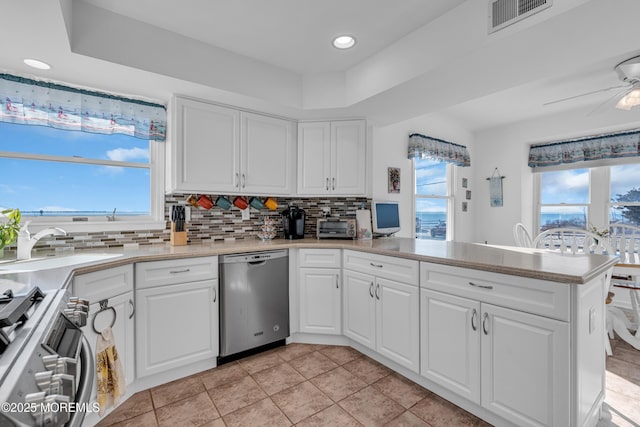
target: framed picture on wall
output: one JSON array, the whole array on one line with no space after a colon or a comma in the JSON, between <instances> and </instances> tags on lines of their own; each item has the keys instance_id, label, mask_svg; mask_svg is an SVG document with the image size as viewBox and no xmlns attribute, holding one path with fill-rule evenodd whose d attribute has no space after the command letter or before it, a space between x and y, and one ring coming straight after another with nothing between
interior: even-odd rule
<instances>
[{"instance_id":1,"label":"framed picture on wall","mask_svg":"<svg viewBox=\"0 0 640 427\"><path fill-rule=\"evenodd\" d=\"M400 168L388 167L388 193L400 193Z\"/></svg>"}]
</instances>

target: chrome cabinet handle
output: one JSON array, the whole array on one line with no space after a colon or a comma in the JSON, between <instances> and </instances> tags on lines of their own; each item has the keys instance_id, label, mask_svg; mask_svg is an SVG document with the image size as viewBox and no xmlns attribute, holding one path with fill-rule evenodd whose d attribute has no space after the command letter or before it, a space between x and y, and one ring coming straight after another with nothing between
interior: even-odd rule
<instances>
[{"instance_id":1,"label":"chrome cabinet handle","mask_svg":"<svg viewBox=\"0 0 640 427\"><path fill-rule=\"evenodd\" d=\"M477 330L476 320L477 316L477 311L474 307L471 318L471 322L472 330L475 331Z\"/></svg>"},{"instance_id":2,"label":"chrome cabinet handle","mask_svg":"<svg viewBox=\"0 0 640 427\"><path fill-rule=\"evenodd\" d=\"M214 297L213 296L213 301L214 303L217 302L217 291L214 287L213 289Z\"/></svg>"},{"instance_id":3,"label":"chrome cabinet handle","mask_svg":"<svg viewBox=\"0 0 640 427\"><path fill-rule=\"evenodd\" d=\"M369 290L370 295L373 299L374 296L373 291L374 284L375 283L371 282Z\"/></svg>"},{"instance_id":4,"label":"chrome cabinet handle","mask_svg":"<svg viewBox=\"0 0 640 427\"><path fill-rule=\"evenodd\" d=\"M129 302L131 306L132 311L129 317L129 319L132 319L135 313L135 307L134 303L132 299L129 299Z\"/></svg>"},{"instance_id":5,"label":"chrome cabinet handle","mask_svg":"<svg viewBox=\"0 0 640 427\"><path fill-rule=\"evenodd\" d=\"M335 186L336 180L334 176L332 179L332 190L335 190Z\"/></svg>"},{"instance_id":6,"label":"chrome cabinet handle","mask_svg":"<svg viewBox=\"0 0 640 427\"><path fill-rule=\"evenodd\" d=\"M483 318L482 326L484 334L487 335L488 335L488 331L486 325L486 321L487 321L489 316L488 313L485 312Z\"/></svg>"},{"instance_id":7,"label":"chrome cabinet handle","mask_svg":"<svg viewBox=\"0 0 640 427\"><path fill-rule=\"evenodd\" d=\"M381 264L375 264L371 262L370 261L370 265L377 268L383 268L383 265Z\"/></svg>"},{"instance_id":8,"label":"chrome cabinet handle","mask_svg":"<svg viewBox=\"0 0 640 427\"><path fill-rule=\"evenodd\" d=\"M244 173L242 175L242 188L245 188L246 184L246 177Z\"/></svg>"},{"instance_id":9,"label":"chrome cabinet handle","mask_svg":"<svg viewBox=\"0 0 640 427\"><path fill-rule=\"evenodd\" d=\"M380 286L379 284L376 285L376 289L375 293L376 299L380 300L379 294L379 290Z\"/></svg>"},{"instance_id":10,"label":"chrome cabinet handle","mask_svg":"<svg viewBox=\"0 0 640 427\"><path fill-rule=\"evenodd\" d=\"M235 174L234 187L239 187L240 182L239 179L239 173L236 172Z\"/></svg>"},{"instance_id":11,"label":"chrome cabinet handle","mask_svg":"<svg viewBox=\"0 0 640 427\"><path fill-rule=\"evenodd\" d=\"M328 192L329 188L329 179L327 176L326 181L326 189Z\"/></svg>"},{"instance_id":12,"label":"chrome cabinet handle","mask_svg":"<svg viewBox=\"0 0 640 427\"><path fill-rule=\"evenodd\" d=\"M190 271L190 269L186 268L188 269L180 270L175 270L168 272L171 274L176 274L185 273Z\"/></svg>"},{"instance_id":13,"label":"chrome cabinet handle","mask_svg":"<svg viewBox=\"0 0 640 427\"><path fill-rule=\"evenodd\" d=\"M336 287L338 290L339 286L339 276L340 275L336 274Z\"/></svg>"},{"instance_id":14,"label":"chrome cabinet handle","mask_svg":"<svg viewBox=\"0 0 640 427\"><path fill-rule=\"evenodd\" d=\"M493 289L493 286L491 285L482 285L476 284L472 282L468 282L469 284L469 285L480 288L487 289Z\"/></svg>"}]
</instances>

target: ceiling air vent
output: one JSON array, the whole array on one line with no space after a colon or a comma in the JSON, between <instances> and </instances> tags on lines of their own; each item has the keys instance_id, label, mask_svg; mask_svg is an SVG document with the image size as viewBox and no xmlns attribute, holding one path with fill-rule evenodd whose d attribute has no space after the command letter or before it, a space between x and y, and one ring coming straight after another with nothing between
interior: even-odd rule
<instances>
[{"instance_id":1,"label":"ceiling air vent","mask_svg":"<svg viewBox=\"0 0 640 427\"><path fill-rule=\"evenodd\" d=\"M494 32L521 20L551 6L553 0L490 0L489 5L489 33Z\"/></svg>"}]
</instances>

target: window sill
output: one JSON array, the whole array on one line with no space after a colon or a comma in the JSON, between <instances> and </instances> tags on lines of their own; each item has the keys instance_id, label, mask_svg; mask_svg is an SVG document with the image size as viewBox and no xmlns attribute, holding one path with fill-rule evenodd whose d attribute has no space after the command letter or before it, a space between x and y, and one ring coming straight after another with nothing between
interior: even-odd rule
<instances>
[{"instance_id":1,"label":"window sill","mask_svg":"<svg viewBox=\"0 0 640 427\"><path fill-rule=\"evenodd\" d=\"M144 230L162 230L166 228L166 220L159 221L150 219L138 221L117 218L116 221L99 221L73 222L67 218L62 218L57 221L53 218L48 218L45 220L31 220L28 230L33 234L44 229L54 227L59 227L68 233L85 232L114 232ZM30 219L23 217L23 224Z\"/></svg>"}]
</instances>

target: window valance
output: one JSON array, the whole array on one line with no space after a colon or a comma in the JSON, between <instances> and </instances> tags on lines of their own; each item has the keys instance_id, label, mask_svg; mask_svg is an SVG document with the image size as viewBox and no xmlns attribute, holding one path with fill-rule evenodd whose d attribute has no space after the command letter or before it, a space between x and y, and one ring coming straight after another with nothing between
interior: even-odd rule
<instances>
[{"instance_id":1,"label":"window valance","mask_svg":"<svg viewBox=\"0 0 640 427\"><path fill-rule=\"evenodd\" d=\"M587 161L634 157L640 156L640 130L626 131L548 143L532 145L530 148L528 165L533 168L538 168Z\"/></svg>"},{"instance_id":2,"label":"window valance","mask_svg":"<svg viewBox=\"0 0 640 427\"><path fill-rule=\"evenodd\" d=\"M12 123L47 126L60 129L106 134L124 134L147 140L164 141L166 136L166 108L162 105L139 100L129 99L98 92L64 86L59 84L29 79L0 73L0 121Z\"/></svg>"},{"instance_id":3,"label":"window valance","mask_svg":"<svg viewBox=\"0 0 640 427\"><path fill-rule=\"evenodd\" d=\"M446 162L452 163L456 165L465 167L470 166L470 154L465 146L456 144L435 138L415 133L409 136L408 154L408 158L430 158Z\"/></svg>"}]
</instances>

